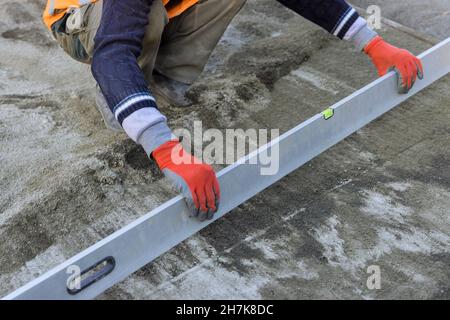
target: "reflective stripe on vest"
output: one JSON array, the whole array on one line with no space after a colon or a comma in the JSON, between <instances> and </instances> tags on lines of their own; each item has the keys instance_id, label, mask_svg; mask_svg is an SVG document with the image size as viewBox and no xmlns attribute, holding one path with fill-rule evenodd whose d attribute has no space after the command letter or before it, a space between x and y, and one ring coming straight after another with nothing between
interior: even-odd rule
<instances>
[{"instance_id":1,"label":"reflective stripe on vest","mask_svg":"<svg viewBox=\"0 0 450 320\"><path fill-rule=\"evenodd\" d=\"M55 11L55 0L49 0L48 9L48 13L51 15L53 15ZM78 0L77 7L80 7L95 1L87 0ZM67 7L73 6L75 4L67 4Z\"/></svg>"},{"instance_id":2,"label":"reflective stripe on vest","mask_svg":"<svg viewBox=\"0 0 450 320\"><path fill-rule=\"evenodd\" d=\"M49 0L48 9L48 13L51 15L55 14L54 13L54 4L55 0Z\"/></svg>"}]
</instances>

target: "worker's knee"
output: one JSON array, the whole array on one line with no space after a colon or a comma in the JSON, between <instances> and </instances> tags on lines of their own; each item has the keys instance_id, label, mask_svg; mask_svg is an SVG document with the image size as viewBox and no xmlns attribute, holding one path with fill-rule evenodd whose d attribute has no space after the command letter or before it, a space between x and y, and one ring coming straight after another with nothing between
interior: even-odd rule
<instances>
[{"instance_id":1,"label":"worker's knee","mask_svg":"<svg viewBox=\"0 0 450 320\"><path fill-rule=\"evenodd\" d=\"M167 12L161 0L156 0L158 1L153 1L150 11L148 20L149 22L147 28L146 36L151 37L160 38L163 32L166 25L168 24L169 20Z\"/></svg>"},{"instance_id":2,"label":"worker's knee","mask_svg":"<svg viewBox=\"0 0 450 320\"><path fill-rule=\"evenodd\" d=\"M161 43L162 35L166 26L169 22L167 12L161 0L157 0L153 2L149 15L148 23L144 37L142 40L142 48L141 55L138 60L138 62L144 73L146 80L150 81L158 51Z\"/></svg>"}]
</instances>

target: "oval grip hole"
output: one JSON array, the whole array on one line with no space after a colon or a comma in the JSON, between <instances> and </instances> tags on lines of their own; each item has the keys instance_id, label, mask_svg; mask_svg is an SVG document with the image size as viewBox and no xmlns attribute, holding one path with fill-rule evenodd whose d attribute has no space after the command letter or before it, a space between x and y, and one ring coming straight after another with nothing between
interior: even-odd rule
<instances>
[{"instance_id":1,"label":"oval grip hole","mask_svg":"<svg viewBox=\"0 0 450 320\"><path fill-rule=\"evenodd\" d=\"M84 270L80 274L80 276L70 280L67 285L67 290L69 294L73 295L77 294L91 285L100 280L112 272L115 267L116 263L114 257L110 256L105 258Z\"/></svg>"}]
</instances>

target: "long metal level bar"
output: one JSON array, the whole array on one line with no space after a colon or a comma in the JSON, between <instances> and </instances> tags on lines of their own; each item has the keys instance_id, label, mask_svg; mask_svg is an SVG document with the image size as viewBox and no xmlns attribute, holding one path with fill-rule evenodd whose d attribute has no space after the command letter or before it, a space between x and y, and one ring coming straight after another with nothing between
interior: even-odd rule
<instances>
[{"instance_id":1,"label":"long metal level bar","mask_svg":"<svg viewBox=\"0 0 450 320\"><path fill-rule=\"evenodd\" d=\"M215 219L219 219L228 212L252 197L364 126L450 72L450 38L421 54L425 71L425 79L416 83L412 91L407 95L399 95L396 91L396 77L393 72L375 81L334 105L326 112L313 117L229 167L221 171L218 175L222 188L222 199L221 208ZM212 221L203 223L187 218L186 209L182 197L178 196L130 224L5 297L5 299L88 299L93 298L186 239L209 225ZM83 270L89 269L104 260L106 266L92 284L80 292L67 290L67 280L74 265ZM261 176L261 166L260 155L274 151L279 148L279 171L274 175Z\"/></svg>"}]
</instances>

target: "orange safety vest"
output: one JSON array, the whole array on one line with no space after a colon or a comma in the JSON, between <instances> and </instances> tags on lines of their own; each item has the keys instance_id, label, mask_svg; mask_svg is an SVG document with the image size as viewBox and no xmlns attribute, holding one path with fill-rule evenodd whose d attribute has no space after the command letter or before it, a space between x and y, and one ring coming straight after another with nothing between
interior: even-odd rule
<instances>
[{"instance_id":1,"label":"orange safety vest","mask_svg":"<svg viewBox=\"0 0 450 320\"><path fill-rule=\"evenodd\" d=\"M43 16L43 20L46 25L50 30L52 25L63 17L69 8L78 8L84 5L96 2L98 0L47 0L47 4ZM179 4L172 6L168 10L168 15L170 19L179 15L188 9L200 0L182 0ZM166 7L169 4L170 0L161 0Z\"/></svg>"}]
</instances>

